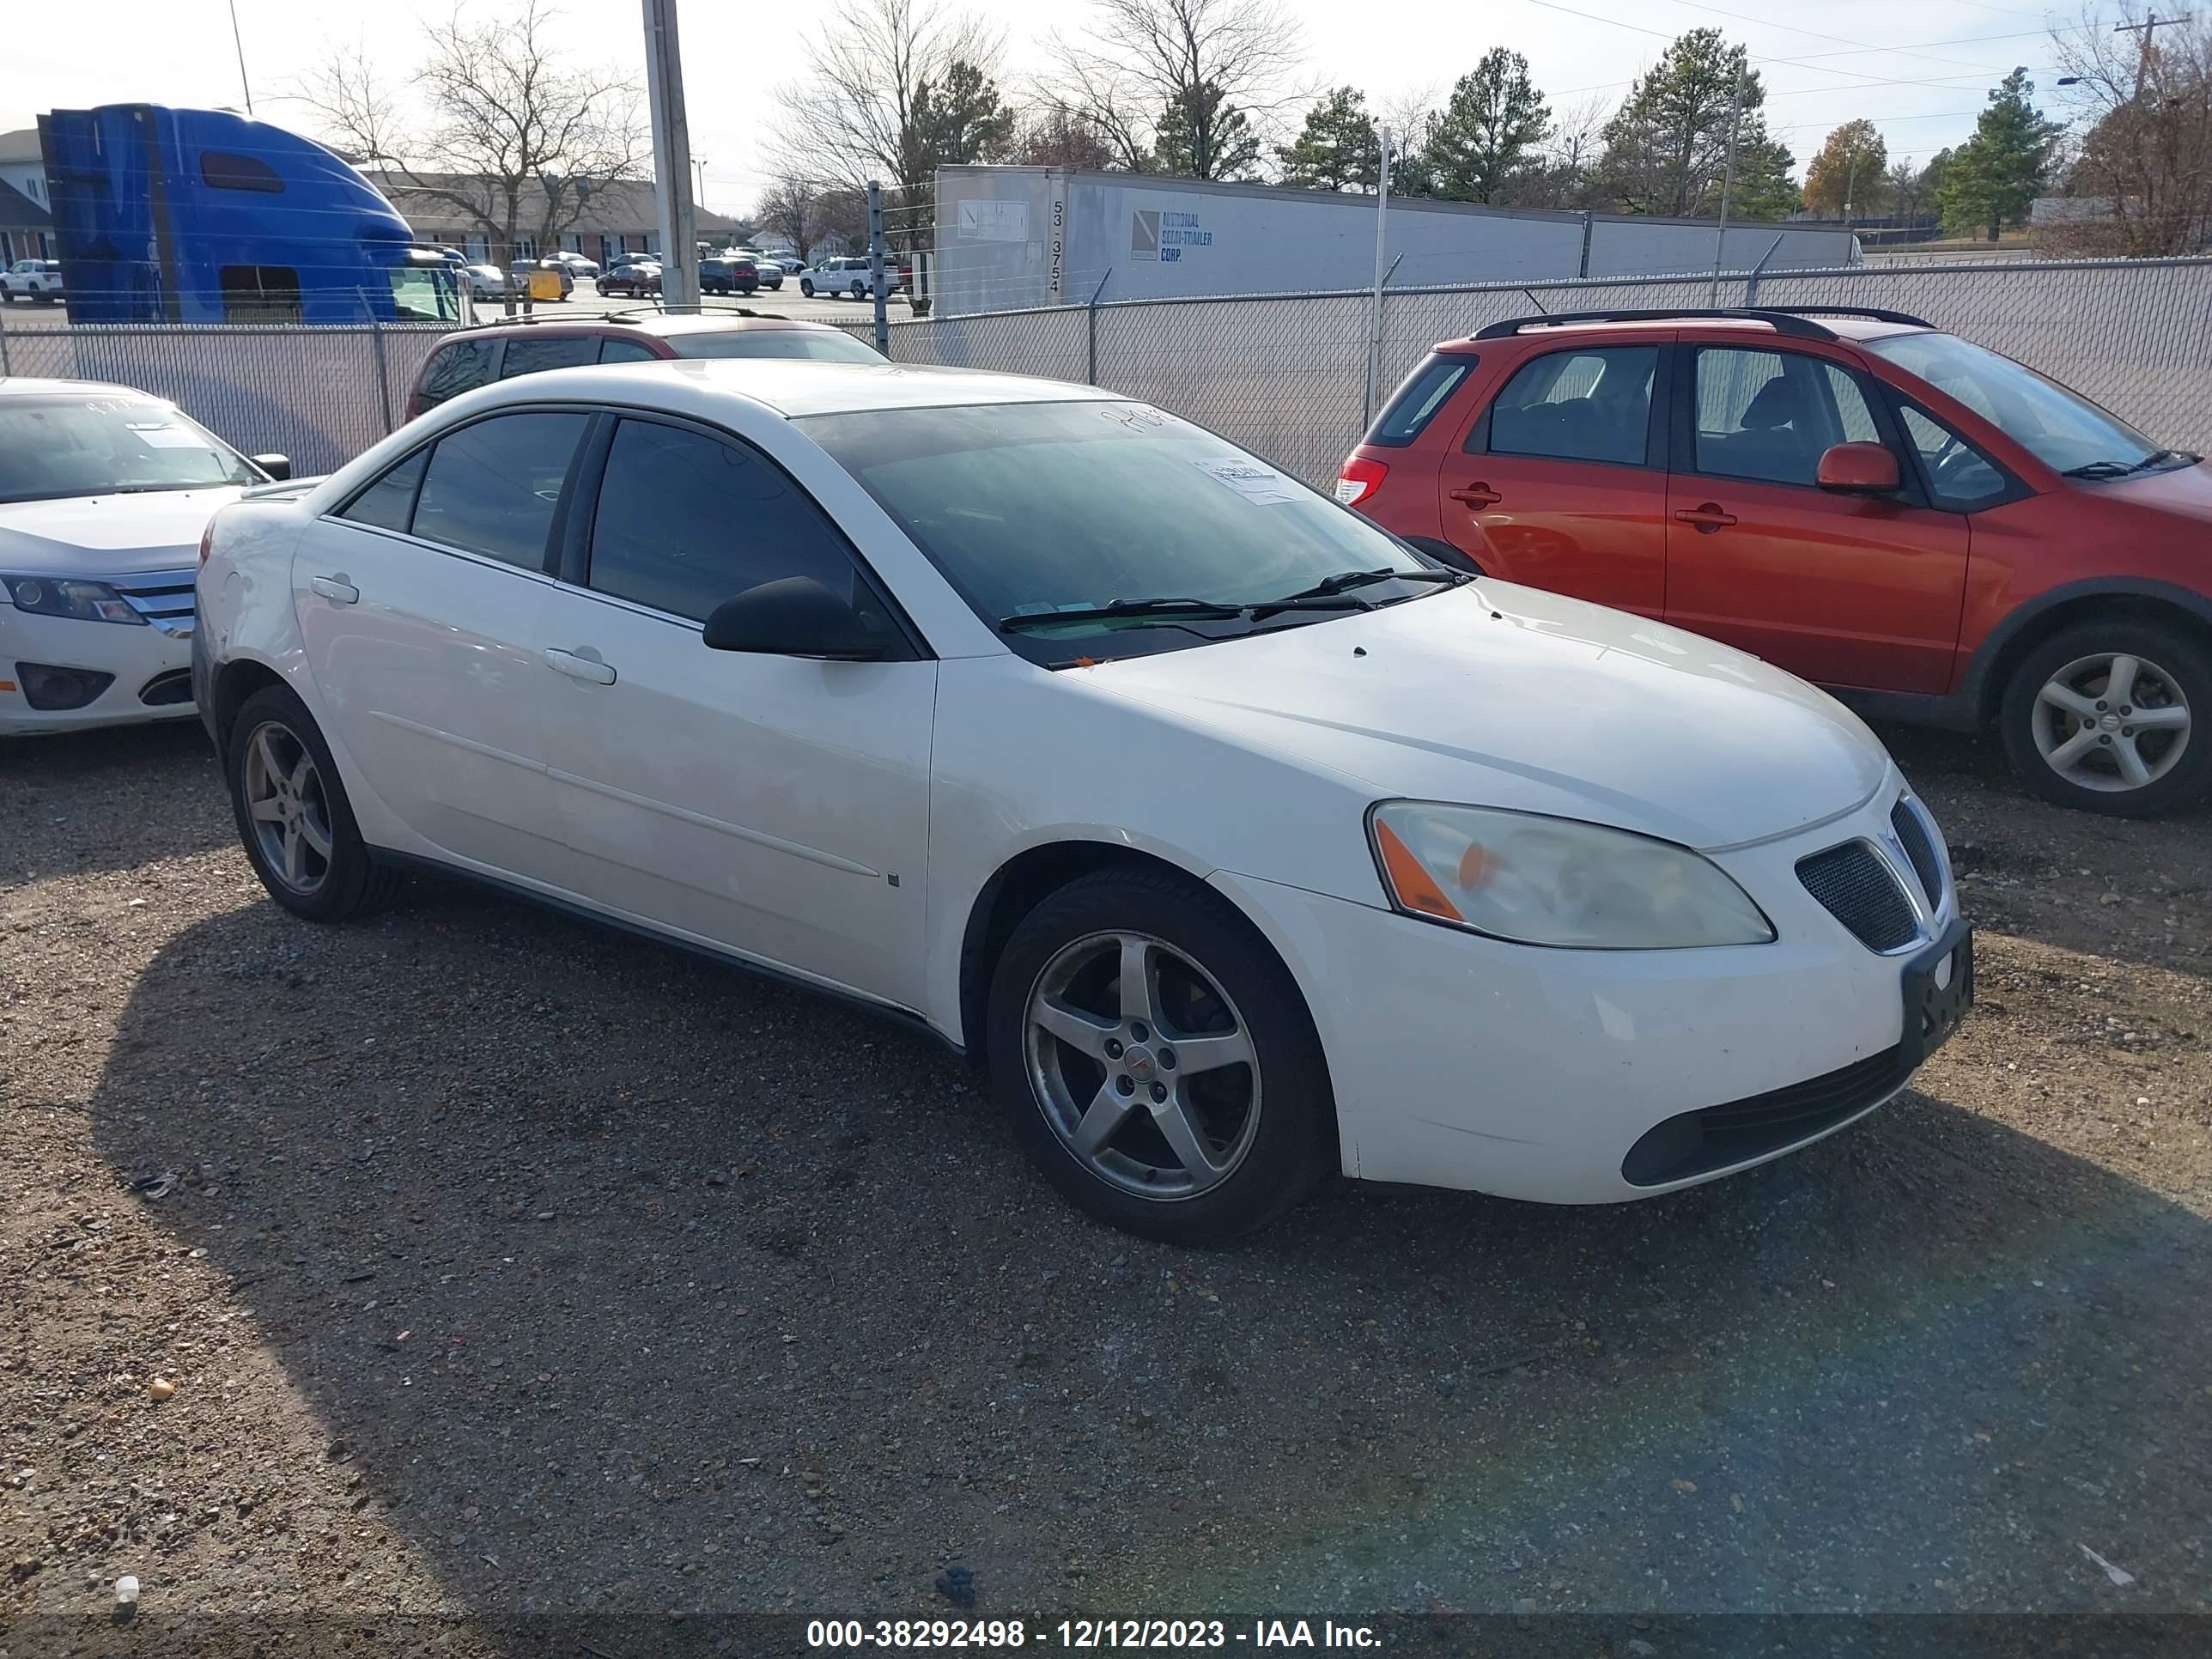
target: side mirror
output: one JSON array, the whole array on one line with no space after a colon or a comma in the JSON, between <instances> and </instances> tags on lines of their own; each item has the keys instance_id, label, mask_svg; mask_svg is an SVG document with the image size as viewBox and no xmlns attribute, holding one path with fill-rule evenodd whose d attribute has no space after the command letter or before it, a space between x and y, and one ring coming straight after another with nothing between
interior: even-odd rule
<instances>
[{"instance_id":1,"label":"side mirror","mask_svg":"<svg viewBox=\"0 0 2212 1659\"><path fill-rule=\"evenodd\" d=\"M1901 477L1896 456L1884 446L1875 442L1860 441L1832 445L1820 455L1815 481L1819 488L1840 493L1877 495L1896 492L1901 486Z\"/></svg>"},{"instance_id":2,"label":"side mirror","mask_svg":"<svg viewBox=\"0 0 2212 1659\"><path fill-rule=\"evenodd\" d=\"M293 466L288 456L272 453L250 457L254 465L267 474L272 480L285 481L290 478Z\"/></svg>"},{"instance_id":3,"label":"side mirror","mask_svg":"<svg viewBox=\"0 0 2212 1659\"><path fill-rule=\"evenodd\" d=\"M885 630L811 577L793 577L761 584L723 603L704 623L703 641L709 649L847 661L880 660L891 654L893 641Z\"/></svg>"}]
</instances>

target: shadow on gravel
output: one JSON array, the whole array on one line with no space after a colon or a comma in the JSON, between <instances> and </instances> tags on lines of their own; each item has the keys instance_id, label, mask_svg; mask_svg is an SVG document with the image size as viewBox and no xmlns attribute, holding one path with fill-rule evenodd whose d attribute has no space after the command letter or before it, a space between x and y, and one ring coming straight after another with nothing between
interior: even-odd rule
<instances>
[{"instance_id":1,"label":"shadow on gravel","mask_svg":"<svg viewBox=\"0 0 2212 1659\"><path fill-rule=\"evenodd\" d=\"M235 842L236 836L211 745L197 720L185 720L36 738L0 738L0 885L14 884L35 876L134 868L151 861ZM100 821L54 829L88 787L100 790Z\"/></svg>"},{"instance_id":2,"label":"shadow on gravel","mask_svg":"<svg viewBox=\"0 0 2212 1659\"><path fill-rule=\"evenodd\" d=\"M2204 1221L2081 1160L1939 1099L1910 1096L1869 1124L1751 1176L1638 1206L1563 1212L1457 1194L1334 1188L1263 1238L1222 1253L1187 1253L1111 1234L1066 1211L1019 1159L962 1066L918 1037L720 968L497 899L428 885L377 923L319 931L254 905L191 927L143 974L93 1108L95 1139L118 1177L196 1172L153 1210L179 1249L204 1249L361 1477L361 1524L419 1550L459 1604L481 1609L949 1613L929 1586L948 1559L971 1567L986 1615L1351 1609L2105 1608L2119 1595L2082 1545L2136 1575L2130 1611L2203 1607L2209 1585L2203 1494L2212 1488L2212 1258Z\"/></svg>"}]
</instances>

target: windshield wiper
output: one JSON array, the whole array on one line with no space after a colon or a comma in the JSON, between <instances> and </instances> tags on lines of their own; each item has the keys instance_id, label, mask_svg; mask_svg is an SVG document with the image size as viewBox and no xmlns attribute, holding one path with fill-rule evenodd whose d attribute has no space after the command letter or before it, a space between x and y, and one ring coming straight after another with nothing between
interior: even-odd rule
<instances>
[{"instance_id":1,"label":"windshield wiper","mask_svg":"<svg viewBox=\"0 0 2212 1659\"><path fill-rule=\"evenodd\" d=\"M1101 606L1018 613L1001 617L997 624L1003 632L1016 632L1061 623L1078 623L1157 616L1200 619L1232 619L1246 615L1246 606L1188 598L1156 598L1139 599L1116 599Z\"/></svg>"},{"instance_id":2,"label":"windshield wiper","mask_svg":"<svg viewBox=\"0 0 2212 1659\"><path fill-rule=\"evenodd\" d=\"M2063 471L2061 476L2092 480L2120 478L2130 476L2135 469L2132 465L2107 459L2100 459Z\"/></svg>"},{"instance_id":3,"label":"windshield wiper","mask_svg":"<svg viewBox=\"0 0 2212 1659\"><path fill-rule=\"evenodd\" d=\"M2129 469L2130 472L2140 472L2172 463L2185 465L2195 465L2202 460L2202 457L2191 453L2162 448L2146 457Z\"/></svg>"},{"instance_id":4,"label":"windshield wiper","mask_svg":"<svg viewBox=\"0 0 2212 1659\"><path fill-rule=\"evenodd\" d=\"M1290 601L1339 595L1357 587L1388 580L1454 583L1470 579L1462 573L1420 568L1410 570L1385 567L1373 569L1347 571L1327 577L1310 586L1276 600L1263 602L1264 606L1281 605Z\"/></svg>"}]
</instances>

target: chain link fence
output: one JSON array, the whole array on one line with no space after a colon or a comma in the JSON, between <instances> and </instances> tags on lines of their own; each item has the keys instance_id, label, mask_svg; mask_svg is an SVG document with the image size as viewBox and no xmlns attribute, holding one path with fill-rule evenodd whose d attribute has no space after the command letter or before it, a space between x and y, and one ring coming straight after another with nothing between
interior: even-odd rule
<instances>
[{"instance_id":1,"label":"chain link fence","mask_svg":"<svg viewBox=\"0 0 2212 1659\"><path fill-rule=\"evenodd\" d=\"M2171 446L2212 453L2212 258L2124 261L1894 262L1834 270L1639 278L1385 291L1382 307L1378 397L1384 397L1437 341L1465 337L1492 322L1540 313L1747 304L1875 307L1909 313L2012 356L2088 395ZM892 358L1090 382L1151 402L1213 428L1310 482L1326 483L1367 422L1369 341L1378 320L1371 292L1121 302L896 321L889 327ZM331 469L361 452L398 424L413 379L442 331L435 326L11 326L0 307L0 374L94 379L128 384L172 399L241 450L289 453L301 474ZM872 340L866 313L838 325Z\"/></svg>"}]
</instances>

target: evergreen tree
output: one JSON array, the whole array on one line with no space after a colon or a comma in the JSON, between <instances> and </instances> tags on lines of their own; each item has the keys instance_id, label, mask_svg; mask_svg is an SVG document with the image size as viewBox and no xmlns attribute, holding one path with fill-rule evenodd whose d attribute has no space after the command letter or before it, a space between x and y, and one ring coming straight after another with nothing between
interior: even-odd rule
<instances>
[{"instance_id":1,"label":"evergreen tree","mask_svg":"<svg viewBox=\"0 0 2212 1659\"><path fill-rule=\"evenodd\" d=\"M1425 169L1435 194L1446 198L1487 203L1498 200L1510 176L1533 161L1550 128L1550 109L1530 80L1525 58L1501 47L1487 52L1474 70L1458 80L1447 106L1429 132L1424 149Z\"/></svg>"},{"instance_id":2,"label":"evergreen tree","mask_svg":"<svg viewBox=\"0 0 2212 1659\"><path fill-rule=\"evenodd\" d=\"M2016 68L1992 91L1972 137L1949 155L1937 192L1945 230L1955 234L1987 232L1988 240L1996 241L2003 224L2021 222L2049 174L2063 125L2044 117L2032 104L2033 85L2025 68Z\"/></svg>"},{"instance_id":3,"label":"evergreen tree","mask_svg":"<svg viewBox=\"0 0 2212 1659\"><path fill-rule=\"evenodd\" d=\"M1732 102L1741 76L1741 106L1735 121L1736 184L1729 204L1732 218L1786 217L1797 198L1789 175L1793 160L1788 149L1768 136L1762 112L1765 93L1760 76L1748 67L1746 48L1727 44L1717 28L1699 28L1676 38L1653 69L1639 78L1602 133L1604 149L1597 167L1597 191L1627 212L1678 217L1712 216L1719 208L1730 135Z\"/></svg>"},{"instance_id":4,"label":"evergreen tree","mask_svg":"<svg viewBox=\"0 0 2212 1659\"><path fill-rule=\"evenodd\" d=\"M1234 180L1249 176L1260 156L1260 141L1245 112L1228 102L1218 82L1208 82L1194 86L1188 95L1168 103L1158 118L1155 147L1158 163L1164 173L1205 179Z\"/></svg>"},{"instance_id":5,"label":"evergreen tree","mask_svg":"<svg viewBox=\"0 0 2212 1659\"><path fill-rule=\"evenodd\" d=\"M1380 160L1380 137L1376 123L1368 111L1362 93L1347 85L1334 89L1307 112L1300 135L1293 143L1275 149L1284 184L1332 191L1373 191L1377 187Z\"/></svg>"}]
</instances>

